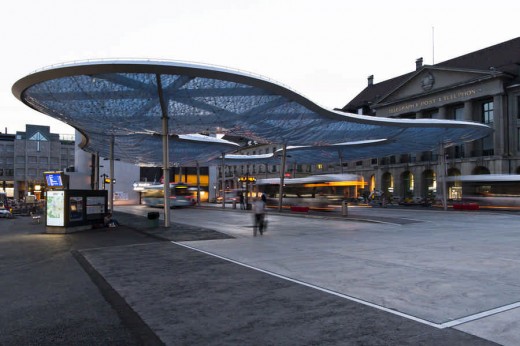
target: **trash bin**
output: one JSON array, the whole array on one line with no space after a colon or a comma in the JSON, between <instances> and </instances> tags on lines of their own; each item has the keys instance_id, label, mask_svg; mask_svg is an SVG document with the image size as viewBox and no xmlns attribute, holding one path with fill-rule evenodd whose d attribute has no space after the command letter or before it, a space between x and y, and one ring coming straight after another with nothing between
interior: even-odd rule
<instances>
[{"instance_id":1,"label":"trash bin","mask_svg":"<svg viewBox=\"0 0 520 346\"><path fill-rule=\"evenodd\" d=\"M347 201L343 200L345 201L342 201L342 216L348 216L348 205Z\"/></svg>"},{"instance_id":2,"label":"trash bin","mask_svg":"<svg viewBox=\"0 0 520 346\"><path fill-rule=\"evenodd\" d=\"M149 227L158 227L159 225L159 216L160 216L159 212L148 212L147 219L148 217L149 223L148 221Z\"/></svg>"}]
</instances>

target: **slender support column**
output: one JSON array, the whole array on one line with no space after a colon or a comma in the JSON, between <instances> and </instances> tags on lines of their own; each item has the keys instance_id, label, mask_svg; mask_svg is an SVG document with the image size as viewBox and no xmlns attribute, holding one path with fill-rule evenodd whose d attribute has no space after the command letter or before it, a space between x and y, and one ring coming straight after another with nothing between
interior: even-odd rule
<instances>
[{"instance_id":1,"label":"slender support column","mask_svg":"<svg viewBox=\"0 0 520 346\"><path fill-rule=\"evenodd\" d=\"M197 205L200 206L200 186L200 166L198 160L196 163L197 185Z\"/></svg>"},{"instance_id":2,"label":"slender support column","mask_svg":"<svg viewBox=\"0 0 520 346\"><path fill-rule=\"evenodd\" d=\"M342 174L344 173L343 168L343 161L342 156L340 150L338 150L338 154L340 167L340 173Z\"/></svg>"},{"instance_id":3,"label":"slender support column","mask_svg":"<svg viewBox=\"0 0 520 346\"><path fill-rule=\"evenodd\" d=\"M287 145L285 142L283 145L281 163L280 177L279 194L278 211L280 212L282 211L283 197L283 193L284 187L283 189L284 183L285 170L286 160L286 153Z\"/></svg>"},{"instance_id":4,"label":"slender support column","mask_svg":"<svg viewBox=\"0 0 520 346\"><path fill-rule=\"evenodd\" d=\"M226 204L225 198L226 200L225 189L225 155L226 154L222 153L221 176L222 196L222 208L225 208L225 202Z\"/></svg>"},{"instance_id":5,"label":"slender support column","mask_svg":"<svg viewBox=\"0 0 520 346\"><path fill-rule=\"evenodd\" d=\"M163 180L164 202L164 227L166 228L170 226L170 180L169 157L169 140L168 117L167 108L164 99L161 79L159 74L156 74L158 93L162 114L162 133L163 155Z\"/></svg>"},{"instance_id":6,"label":"slender support column","mask_svg":"<svg viewBox=\"0 0 520 346\"><path fill-rule=\"evenodd\" d=\"M99 166L99 152L96 152L94 155L94 178L94 190L99 190L99 179L100 175Z\"/></svg>"},{"instance_id":7,"label":"slender support column","mask_svg":"<svg viewBox=\"0 0 520 346\"><path fill-rule=\"evenodd\" d=\"M110 210L113 214L114 210L114 182L113 184L114 178L114 146L115 142L114 135L111 136L110 147L110 194L109 199L110 199L109 203L110 207Z\"/></svg>"},{"instance_id":8,"label":"slender support column","mask_svg":"<svg viewBox=\"0 0 520 346\"><path fill-rule=\"evenodd\" d=\"M440 164L439 175L441 175L440 179L439 179L442 184L442 203L444 211L447 211L447 186L446 175L447 177L446 159L445 152L443 144L441 143L439 148Z\"/></svg>"}]
</instances>

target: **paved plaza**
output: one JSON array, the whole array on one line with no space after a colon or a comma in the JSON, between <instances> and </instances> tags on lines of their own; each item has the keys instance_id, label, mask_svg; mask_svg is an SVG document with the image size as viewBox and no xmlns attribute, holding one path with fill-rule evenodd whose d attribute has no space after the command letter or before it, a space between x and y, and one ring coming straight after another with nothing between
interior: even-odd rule
<instances>
[{"instance_id":1,"label":"paved plaza","mask_svg":"<svg viewBox=\"0 0 520 346\"><path fill-rule=\"evenodd\" d=\"M80 234L52 235L41 234L43 225L35 225L24 219L3 220L0 226L24 221L28 231L10 230L9 235L26 232L25 237L34 236L73 243L80 237L89 240L65 250L76 261L67 261L70 267L76 265L71 277L80 277L84 288L102 311L108 309L100 301L101 294L114 311L100 312L111 328L136 344L245 345L440 345L516 345L520 344L520 276L520 232L518 228L520 214L465 211L440 211L427 208L411 209L351 207L347 219L336 213L313 215L270 212L268 231L262 236L253 237L251 212L228 208L211 207L172 210L172 228L156 227L145 217L150 210L141 206L116 207L116 215L123 226L111 231L91 231ZM6 332L19 331L24 322L10 322L1 334L0 345L22 340L7 336ZM4 284L12 274L19 280L28 279L4 265L1 272ZM16 299L17 293L11 289L4 305ZM0 235L0 244L5 251L10 242ZM9 308L6 318L22 315ZM62 284L67 296L73 294ZM42 345L47 340L38 333ZM132 344L125 339L120 344Z\"/></svg>"}]
</instances>

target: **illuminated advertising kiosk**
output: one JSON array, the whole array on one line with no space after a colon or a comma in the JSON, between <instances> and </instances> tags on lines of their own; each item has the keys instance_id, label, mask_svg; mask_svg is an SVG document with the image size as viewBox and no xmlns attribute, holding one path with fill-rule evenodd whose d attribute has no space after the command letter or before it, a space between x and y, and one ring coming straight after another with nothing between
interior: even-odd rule
<instances>
[{"instance_id":1,"label":"illuminated advertising kiosk","mask_svg":"<svg viewBox=\"0 0 520 346\"><path fill-rule=\"evenodd\" d=\"M66 233L79 231L92 228L93 225L102 224L107 211L107 190L76 190L68 188L68 176L62 172L57 171L51 172L44 172L46 187L46 233Z\"/></svg>"}]
</instances>

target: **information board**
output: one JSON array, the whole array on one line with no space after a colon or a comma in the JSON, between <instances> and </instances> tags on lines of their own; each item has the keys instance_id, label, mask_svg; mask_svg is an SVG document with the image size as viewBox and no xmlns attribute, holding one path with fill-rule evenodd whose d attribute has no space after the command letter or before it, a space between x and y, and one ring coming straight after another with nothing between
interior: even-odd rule
<instances>
[{"instance_id":1,"label":"information board","mask_svg":"<svg viewBox=\"0 0 520 346\"><path fill-rule=\"evenodd\" d=\"M47 191L47 226L59 226L63 227L65 224L65 191Z\"/></svg>"}]
</instances>

